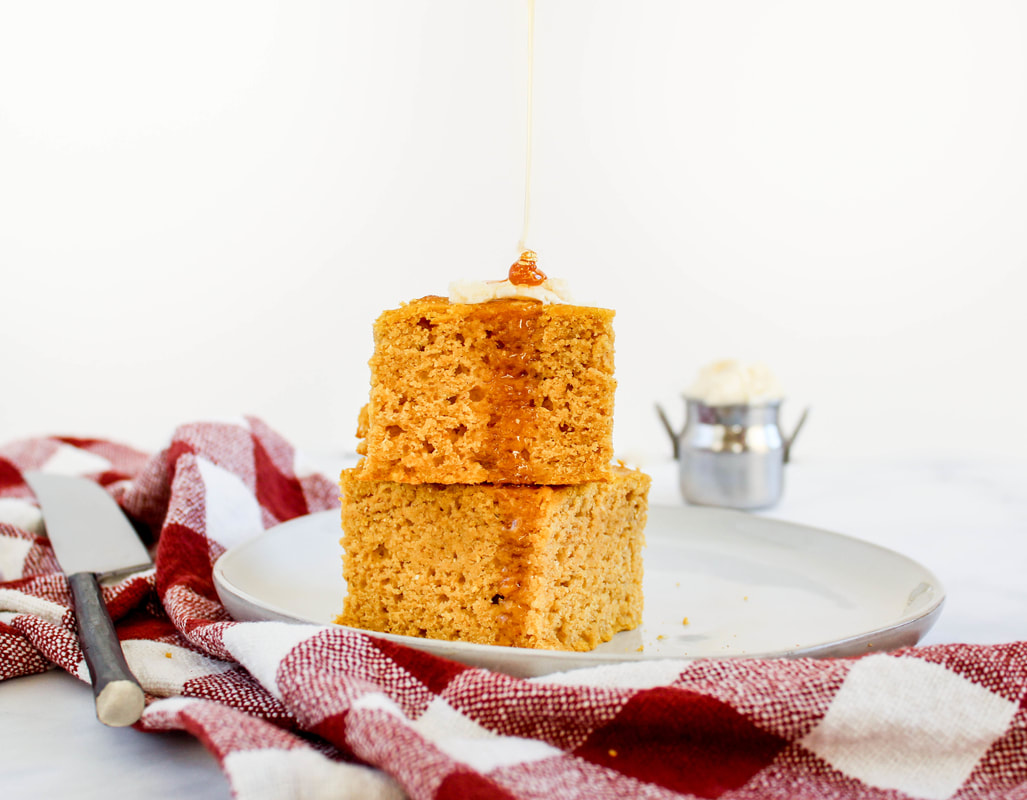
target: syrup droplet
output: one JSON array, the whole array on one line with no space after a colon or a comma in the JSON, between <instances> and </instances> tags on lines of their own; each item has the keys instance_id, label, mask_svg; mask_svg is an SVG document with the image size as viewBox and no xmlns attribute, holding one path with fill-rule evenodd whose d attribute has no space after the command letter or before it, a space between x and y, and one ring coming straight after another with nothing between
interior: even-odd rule
<instances>
[{"instance_id":1,"label":"syrup droplet","mask_svg":"<svg viewBox=\"0 0 1027 800\"><path fill-rule=\"evenodd\" d=\"M538 286L546 281L547 277L537 266L537 254L530 250L526 250L521 253L519 260L510 267L508 278L511 284L521 286Z\"/></svg>"}]
</instances>

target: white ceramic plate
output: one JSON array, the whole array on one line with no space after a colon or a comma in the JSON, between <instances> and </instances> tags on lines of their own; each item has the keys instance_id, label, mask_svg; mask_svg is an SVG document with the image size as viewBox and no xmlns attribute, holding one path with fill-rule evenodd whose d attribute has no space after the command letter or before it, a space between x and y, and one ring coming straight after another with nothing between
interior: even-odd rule
<instances>
[{"instance_id":1,"label":"white ceramic plate","mask_svg":"<svg viewBox=\"0 0 1027 800\"><path fill-rule=\"evenodd\" d=\"M534 650L373 634L458 661L525 677L596 665L661 658L686 659L750 656L846 656L916 644L939 615L945 594L939 581L931 572L905 556L854 538L745 513L711 508L658 506L651 508L646 533L643 624L586 653ZM339 513L332 510L298 518L273 528L225 552L214 566L214 579L219 597L236 620L282 620L327 624L340 613L346 589L341 570Z\"/></svg>"}]
</instances>

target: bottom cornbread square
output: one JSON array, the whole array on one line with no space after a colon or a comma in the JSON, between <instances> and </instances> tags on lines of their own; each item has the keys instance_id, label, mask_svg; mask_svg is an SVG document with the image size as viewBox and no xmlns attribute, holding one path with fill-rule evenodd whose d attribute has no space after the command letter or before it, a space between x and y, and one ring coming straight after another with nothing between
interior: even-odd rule
<instances>
[{"instance_id":1,"label":"bottom cornbread square","mask_svg":"<svg viewBox=\"0 0 1027 800\"><path fill-rule=\"evenodd\" d=\"M562 486L526 485L405 484L361 479L360 467L341 473L343 573L348 587L339 624L380 632L477 643L535 648L586 651L641 623L644 530L650 477L638 471L618 467L610 480Z\"/></svg>"}]
</instances>

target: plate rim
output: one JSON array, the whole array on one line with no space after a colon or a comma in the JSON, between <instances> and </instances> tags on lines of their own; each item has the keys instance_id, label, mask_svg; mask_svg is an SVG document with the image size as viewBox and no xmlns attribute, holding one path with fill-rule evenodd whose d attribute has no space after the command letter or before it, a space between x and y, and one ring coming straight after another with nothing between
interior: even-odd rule
<instances>
[{"instance_id":1,"label":"plate rim","mask_svg":"<svg viewBox=\"0 0 1027 800\"><path fill-rule=\"evenodd\" d=\"M846 541L848 545L877 552L890 559L898 560L924 573L935 595L931 603L916 612L902 615L892 624L880 626L845 637L817 642L802 646L757 652L729 652L713 655L691 655L682 653L534 650L510 646L414 637L369 630L304 617L257 597L231 582L225 574L225 565L241 553L266 541L270 536L279 535L287 526L312 524L312 519L338 515L339 507L308 513L274 525L225 550L214 562L212 570L215 589L224 606L223 590L256 608L274 615L266 619L343 629L441 655L439 650L449 651L441 656L453 660L478 655L488 660L501 661L504 657L525 658L526 652L552 662L554 667L536 675L564 671L559 665L562 661L575 667L633 663L661 660L686 661L756 659L849 657L864 649L866 653L882 652L908 645L908 635L915 634L917 641L933 627L945 604L948 595L938 576L927 566L900 551L853 535L737 510L706 506L652 504L649 513L697 513L749 522L754 521L806 531L821 537Z\"/></svg>"}]
</instances>

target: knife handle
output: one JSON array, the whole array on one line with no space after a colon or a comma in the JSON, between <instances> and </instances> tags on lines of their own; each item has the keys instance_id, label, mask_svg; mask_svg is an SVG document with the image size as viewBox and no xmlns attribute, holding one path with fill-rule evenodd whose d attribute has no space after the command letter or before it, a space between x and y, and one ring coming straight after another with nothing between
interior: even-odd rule
<instances>
[{"instance_id":1,"label":"knife handle","mask_svg":"<svg viewBox=\"0 0 1027 800\"><path fill-rule=\"evenodd\" d=\"M98 719L107 726L118 727L131 725L139 719L145 706L144 692L128 666L113 624L104 602L95 574L82 572L71 575L69 581L75 608L79 638L85 660L90 672Z\"/></svg>"}]
</instances>

